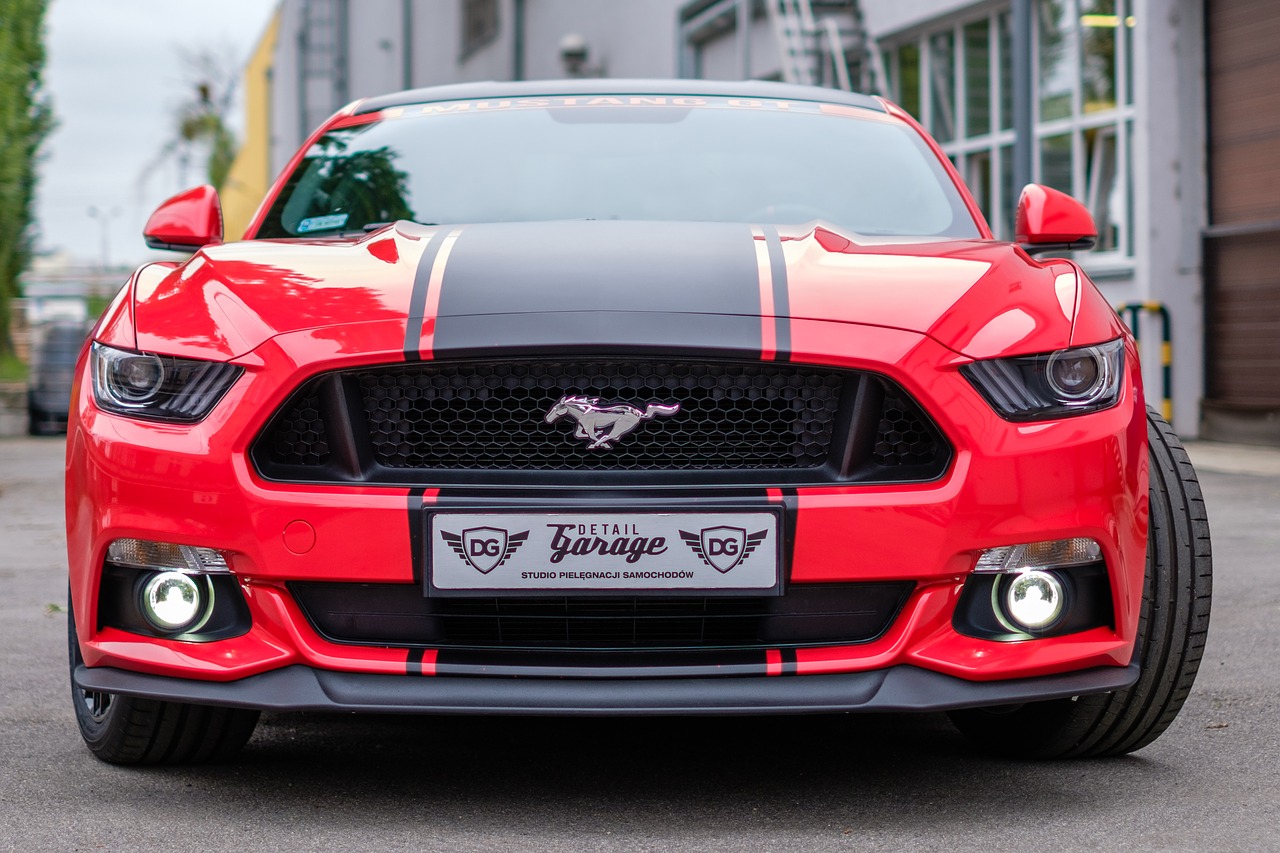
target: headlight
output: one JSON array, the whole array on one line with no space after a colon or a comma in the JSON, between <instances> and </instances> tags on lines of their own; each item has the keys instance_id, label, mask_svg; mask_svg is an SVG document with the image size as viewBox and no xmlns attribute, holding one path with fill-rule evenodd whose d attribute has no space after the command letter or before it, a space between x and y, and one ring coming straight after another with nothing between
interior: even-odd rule
<instances>
[{"instance_id":1,"label":"headlight","mask_svg":"<svg viewBox=\"0 0 1280 853\"><path fill-rule=\"evenodd\" d=\"M1038 420L1094 412L1110 407L1118 401L1123 371L1124 340L1118 339L1104 344L1061 350L1049 354L978 361L962 366L961 371L1002 417L1014 421Z\"/></svg>"},{"instance_id":2,"label":"headlight","mask_svg":"<svg viewBox=\"0 0 1280 853\"><path fill-rule=\"evenodd\" d=\"M95 343L91 347L91 368L95 401L105 411L145 419L191 423L204 419L242 372L242 368L228 364L125 351Z\"/></svg>"}]
</instances>

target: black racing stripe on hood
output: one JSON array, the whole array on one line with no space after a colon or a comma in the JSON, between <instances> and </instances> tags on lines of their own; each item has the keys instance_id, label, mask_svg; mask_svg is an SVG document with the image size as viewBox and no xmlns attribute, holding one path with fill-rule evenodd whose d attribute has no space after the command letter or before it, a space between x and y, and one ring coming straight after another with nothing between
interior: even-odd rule
<instances>
[{"instance_id":1,"label":"black racing stripe on hood","mask_svg":"<svg viewBox=\"0 0 1280 853\"><path fill-rule=\"evenodd\" d=\"M591 312L569 313L477 315L447 318L439 323L434 354L436 358L461 358L485 356L554 354L569 351L607 355L679 355L752 359L761 357L761 321L757 316L676 314L653 312ZM447 329L447 343L440 343L443 331Z\"/></svg>"},{"instance_id":2,"label":"black racing stripe on hood","mask_svg":"<svg viewBox=\"0 0 1280 853\"><path fill-rule=\"evenodd\" d=\"M773 306L775 318L775 361L789 361L791 350L790 312L789 303L789 288L786 262L779 234L776 228L771 226L763 226L762 230L764 235L769 259L772 283Z\"/></svg>"},{"instance_id":3,"label":"black racing stripe on hood","mask_svg":"<svg viewBox=\"0 0 1280 853\"><path fill-rule=\"evenodd\" d=\"M420 347L429 283L436 258L449 230L441 227L430 239L419 260L415 273L414 283L412 288L403 349L406 361L421 361Z\"/></svg>"},{"instance_id":4,"label":"black racing stripe on hood","mask_svg":"<svg viewBox=\"0 0 1280 853\"><path fill-rule=\"evenodd\" d=\"M586 221L470 225L455 243L441 288L434 351L457 354L505 346L537 347L562 345L675 346L697 343L706 348L759 352L761 346L759 276L751 230L746 224Z\"/></svg>"}]
</instances>

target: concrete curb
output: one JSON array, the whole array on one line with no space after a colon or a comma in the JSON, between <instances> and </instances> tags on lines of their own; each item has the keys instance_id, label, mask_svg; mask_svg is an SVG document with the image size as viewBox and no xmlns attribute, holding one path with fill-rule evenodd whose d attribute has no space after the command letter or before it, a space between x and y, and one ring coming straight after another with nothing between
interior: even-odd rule
<instances>
[{"instance_id":1,"label":"concrete curb","mask_svg":"<svg viewBox=\"0 0 1280 853\"><path fill-rule=\"evenodd\" d=\"M1258 446L1194 440L1187 440L1184 444L1193 464L1198 470L1232 474L1243 474L1259 476L1280 476L1280 447Z\"/></svg>"}]
</instances>

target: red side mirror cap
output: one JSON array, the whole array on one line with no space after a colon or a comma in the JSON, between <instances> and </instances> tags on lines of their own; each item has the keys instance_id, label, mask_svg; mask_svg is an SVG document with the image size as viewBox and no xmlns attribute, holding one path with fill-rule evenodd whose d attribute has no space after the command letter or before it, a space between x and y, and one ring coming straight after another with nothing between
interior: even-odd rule
<instances>
[{"instance_id":1,"label":"red side mirror cap","mask_svg":"<svg viewBox=\"0 0 1280 853\"><path fill-rule=\"evenodd\" d=\"M1067 194L1040 184L1028 184L1022 191L1017 207L1015 229L1015 240L1030 254L1059 251L1088 250L1096 244L1097 229L1092 216L1085 206Z\"/></svg>"},{"instance_id":2,"label":"red side mirror cap","mask_svg":"<svg viewBox=\"0 0 1280 853\"><path fill-rule=\"evenodd\" d=\"M217 191L212 185L205 185L178 194L167 200L151 215L144 229L144 238L149 248L181 251L191 251L207 245L221 243L223 235L222 213Z\"/></svg>"}]
</instances>

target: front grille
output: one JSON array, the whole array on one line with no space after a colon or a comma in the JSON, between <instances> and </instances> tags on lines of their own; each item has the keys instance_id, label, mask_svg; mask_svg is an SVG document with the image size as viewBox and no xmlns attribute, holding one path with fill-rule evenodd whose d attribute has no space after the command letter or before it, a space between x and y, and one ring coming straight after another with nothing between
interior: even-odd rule
<instances>
[{"instance_id":1,"label":"front grille","mask_svg":"<svg viewBox=\"0 0 1280 853\"><path fill-rule=\"evenodd\" d=\"M844 378L828 371L735 364L518 362L505 364L461 364L430 370L407 367L358 375L375 461L391 468L522 470L670 470L814 468L826 462ZM572 435L572 419L548 426L543 418L566 393L632 402L642 409L647 402L679 403L678 415L640 426L607 451L592 451Z\"/></svg>"},{"instance_id":2,"label":"front grille","mask_svg":"<svg viewBox=\"0 0 1280 853\"><path fill-rule=\"evenodd\" d=\"M794 585L782 596L754 598L600 597L434 599L425 597L419 585L294 582L288 586L315 629L327 639L341 643L433 646L443 648L557 650L657 650L715 648L764 648L861 643L876 639L886 631L914 586L909 582Z\"/></svg>"},{"instance_id":3,"label":"front grille","mask_svg":"<svg viewBox=\"0 0 1280 853\"><path fill-rule=\"evenodd\" d=\"M306 382L284 405L254 444L252 458L264 477L288 481L361 481L401 484L705 484L928 480L940 475L950 460L950 447L920 408L899 386L875 374L806 366L752 362L594 359L579 361L529 359L498 362L458 362L391 365L323 375ZM680 406L677 414L646 419L606 449L592 449L576 432L571 416L548 424L546 414L566 395L578 395L645 408L649 403Z\"/></svg>"}]
</instances>

